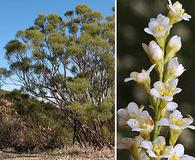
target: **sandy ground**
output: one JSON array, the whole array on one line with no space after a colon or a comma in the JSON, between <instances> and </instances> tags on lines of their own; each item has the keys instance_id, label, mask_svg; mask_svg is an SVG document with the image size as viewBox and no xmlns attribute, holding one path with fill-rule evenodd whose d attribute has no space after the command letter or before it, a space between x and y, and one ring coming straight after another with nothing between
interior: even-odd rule
<instances>
[{"instance_id":1,"label":"sandy ground","mask_svg":"<svg viewBox=\"0 0 195 160\"><path fill-rule=\"evenodd\" d=\"M0 160L114 160L114 149L110 150L111 149L104 149L100 151L97 151L91 148L84 148L74 147L70 147L62 150L56 150L51 152L39 154L19 154L3 152L0 152Z\"/></svg>"}]
</instances>

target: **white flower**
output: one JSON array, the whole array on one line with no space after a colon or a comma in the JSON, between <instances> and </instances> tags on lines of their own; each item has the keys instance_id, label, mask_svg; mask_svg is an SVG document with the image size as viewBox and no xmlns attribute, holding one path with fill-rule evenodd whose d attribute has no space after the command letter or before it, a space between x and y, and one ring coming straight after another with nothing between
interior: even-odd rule
<instances>
[{"instance_id":1,"label":"white flower","mask_svg":"<svg viewBox=\"0 0 195 160\"><path fill-rule=\"evenodd\" d=\"M165 118L161 118L158 123L159 126L169 126L170 128L170 129L182 131L183 130L186 128L195 129L195 126L191 125L193 123L193 119L191 118L183 118L183 116L180 111L176 110L174 110L173 113L172 112L169 116L169 119Z\"/></svg>"},{"instance_id":2,"label":"white flower","mask_svg":"<svg viewBox=\"0 0 195 160\"><path fill-rule=\"evenodd\" d=\"M133 131L142 132L140 133L144 136L147 135L152 131L154 127L154 123L151 117L147 111L142 111L139 116L140 117L134 118L132 118L127 121L128 127L129 125L132 129L132 131Z\"/></svg>"},{"instance_id":3,"label":"white flower","mask_svg":"<svg viewBox=\"0 0 195 160\"><path fill-rule=\"evenodd\" d=\"M142 141L144 140L141 136L137 136L134 138L123 138L119 143L117 147L119 149L127 149L131 150L131 148L138 146L140 146Z\"/></svg>"},{"instance_id":4,"label":"white flower","mask_svg":"<svg viewBox=\"0 0 195 160\"><path fill-rule=\"evenodd\" d=\"M135 72L133 72L129 75L131 76L127 78L123 81L127 82L133 80L139 83L143 83L147 81L150 81L150 74L153 69L154 69L155 65L156 64L152 65L148 70L142 70L142 72L141 73Z\"/></svg>"},{"instance_id":5,"label":"white flower","mask_svg":"<svg viewBox=\"0 0 195 160\"><path fill-rule=\"evenodd\" d=\"M178 83L178 79L174 79L168 82L170 83L167 84L162 83L164 82L158 81L154 83L154 88L150 90L151 95L153 95L155 97L162 99L166 101L171 101L173 100L173 96L176 94L181 92L181 89L180 88L176 88L176 87Z\"/></svg>"},{"instance_id":6,"label":"white flower","mask_svg":"<svg viewBox=\"0 0 195 160\"><path fill-rule=\"evenodd\" d=\"M122 126L127 126L127 125L131 127L132 129L132 131L136 131L141 132L143 136L148 136L146 135L152 131L154 127L154 123L152 119L147 111L143 111L143 108L145 107L139 108L137 104L133 102L132 102L128 105L127 109L120 109L118 110L119 120L119 125Z\"/></svg>"},{"instance_id":7,"label":"white flower","mask_svg":"<svg viewBox=\"0 0 195 160\"><path fill-rule=\"evenodd\" d=\"M152 63L156 63L164 57L164 54L162 50L156 42L156 40L155 42L154 40L150 42L148 46L144 43L142 43L142 46L149 58Z\"/></svg>"},{"instance_id":8,"label":"white flower","mask_svg":"<svg viewBox=\"0 0 195 160\"><path fill-rule=\"evenodd\" d=\"M177 144L176 146L171 149L170 150L168 156L165 157L169 159L167 160L195 160L195 158L191 156L187 155L184 155L184 148L182 144Z\"/></svg>"},{"instance_id":9,"label":"white flower","mask_svg":"<svg viewBox=\"0 0 195 160\"><path fill-rule=\"evenodd\" d=\"M117 147L119 149L127 149L131 152L132 156L138 158L136 159L146 160L150 160L148 156L146 155L145 151L144 151L140 148L141 144L144 140L141 136L137 136L134 138L123 138L119 143Z\"/></svg>"},{"instance_id":10,"label":"white flower","mask_svg":"<svg viewBox=\"0 0 195 160\"><path fill-rule=\"evenodd\" d=\"M150 19L150 21L148 25L148 28L145 28L144 31L149 34L153 35L155 37L163 36L167 31L169 31L172 26L169 23L170 19L169 21L169 18L161 14L160 14L156 17L158 18L154 18Z\"/></svg>"},{"instance_id":11,"label":"white flower","mask_svg":"<svg viewBox=\"0 0 195 160\"><path fill-rule=\"evenodd\" d=\"M171 0L168 0L169 4L168 6L169 10L169 11L168 15L172 22L175 23L180 22L178 21L184 20L189 21L191 17L189 14L185 13L185 11L182 7L182 4L178 2L178 1L173 4L172 4Z\"/></svg>"},{"instance_id":12,"label":"white flower","mask_svg":"<svg viewBox=\"0 0 195 160\"><path fill-rule=\"evenodd\" d=\"M119 120L119 125L121 126L125 126L127 125L127 121L131 118L138 118L140 115L143 109L143 107L141 108L139 108L137 104L133 102L130 102L125 110L124 108L118 110Z\"/></svg>"},{"instance_id":13,"label":"white flower","mask_svg":"<svg viewBox=\"0 0 195 160\"><path fill-rule=\"evenodd\" d=\"M179 64L178 59L177 57L176 57L172 59L168 62L167 69L165 77L165 80L169 81L169 80L179 77L185 70L182 64Z\"/></svg>"},{"instance_id":14,"label":"white flower","mask_svg":"<svg viewBox=\"0 0 195 160\"><path fill-rule=\"evenodd\" d=\"M141 147L145 149L146 149L146 151L150 157L155 158L164 158L167 154L167 150L168 152L169 147L166 146L166 142L164 137L160 136L156 138L153 142L149 141L144 141L141 143Z\"/></svg>"}]
</instances>

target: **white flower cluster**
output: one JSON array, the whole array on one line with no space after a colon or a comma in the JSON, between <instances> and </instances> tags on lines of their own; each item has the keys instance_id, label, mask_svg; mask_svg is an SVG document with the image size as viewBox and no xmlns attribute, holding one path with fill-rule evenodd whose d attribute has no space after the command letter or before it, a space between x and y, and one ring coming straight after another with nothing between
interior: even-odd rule
<instances>
[{"instance_id":1,"label":"white flower cluster","mask_svg":"<svg viewBox=\"0 0 195 160\"><path fill-rule=\"evenodd\" d=\"M168 40L167 39L174 24L179 22L182 20L188 20L192 17L187 14L178 1L173 4L170 0L168 0L168 17L160 14L156 18L152 18L149 23L147 28L144 29L145 32L153 36L156 40L152 40L147 46L144 42L142 46L152 64L152 66L147 70L142 70L141 73L137 72L132 72L129 77L124 80L125 82L134 81L142 87L147 93L154 113L150 115L148 111L144 110L144 106L139 106L134 102L129 103L126 109L118 109L118 121L120 127L129 127L133 132L137 132L140 134L133 138L126 138L122 139L118 146L119 149L129 149L134 160L158 160L162 159L175 160L195 160L194 157L184 154L184 146L176 143L182 131L187 128L195 129L195 126L192 125L193 121L192 117L184 118L180 111L178 109L178 104L173 101L173 96L181 92L183 90L177 87L178 77L182 75L185 70L182 64L179 64L176 54L181 48L181 39L177 34ZM151 79L150 74L154 68L159 76L159 81L157 81L153 84L153 88L151 88ZM169 135L169 139L165 136L160 136L162 126L168 127Z\"/></svg>"}]
</instances>

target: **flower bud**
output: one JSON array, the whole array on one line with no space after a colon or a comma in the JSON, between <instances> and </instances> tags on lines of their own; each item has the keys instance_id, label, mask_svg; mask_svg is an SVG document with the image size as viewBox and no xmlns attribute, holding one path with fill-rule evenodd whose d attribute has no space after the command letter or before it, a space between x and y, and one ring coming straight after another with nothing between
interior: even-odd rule
<instances>
[{"instance_id":1,"label":"flower bud","mask_svg":"<svg viewBox=\"0 0 195 160\"><path fill-rule=\"evenodd\" d=\"M176 35L174 36L169 40L166 50L165 62L169 61L170 59L174 57L176 53L180 50L182 45L181 42L181 37L180 37Z\"/></svg>"},{"instance_id":2,"label":"flower bud","mask_svg":"<svg viewBox=\"0 0 195 160\"><path fill-rule=\"evenodd\" d=\"M170 80L174 79L180 76L185 70L182 64L179 64L178 59L177 57L176 57L172 59L168 62L167 67L167 69L165 73L165 80L166 82Z\"/></svg>"},{"instance_id":3,"label":"flower bud","mask_svg":"<svg viewBox=\"0 0 195 160\"><path fill-rule=\"evenodd\" d=\"M156 42L157 41L151 41L148 46L144 43L142 43L142 46L145 51L147 54L150 60L153 64L157 64L158 62L159 61L163 59L164 55L163 51L162 50Z\"/></svg>"}]
</instances>

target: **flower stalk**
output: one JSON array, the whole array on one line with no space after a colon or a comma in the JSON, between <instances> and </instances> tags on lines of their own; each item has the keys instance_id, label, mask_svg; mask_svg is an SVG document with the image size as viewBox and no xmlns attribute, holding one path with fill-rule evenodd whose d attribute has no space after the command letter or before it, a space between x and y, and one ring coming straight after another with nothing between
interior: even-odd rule
<instances>
[{"instance_id":1,"label":"flower stalk","mask_svg":"<svg viewBox=\"0 0 195 160\"><path fill-rule=\"evenodd\" d=\"M174 96L183 90L177 87L179 81L178 77L182 75L185 70L182 64L179 64L177 56L175 57L177 53L181 48L181 37L176 35L167 40L173 26L174 25L182 20L188 20L192 17L186 13L179 2L172 3L170 0L168 0L168 11L167 16L160 14L155 18L152 18L149 23L147 28L144 29L145 32L153 36L155 38L147 45L142 42L142 46L148 57L152 65L148 70L143 70L140 72L132 72L129 77L125 79L125 82L134 81L145 90L149 98L150 106L153 110L153 116L150 116L149 112L145 110L143 104L139 107L135 102L131 102L126 109L121 109L118 111L119 119L119 125L122 127L129 127L134 132L138 132L139 136L127 143L127 139L123 139L122 142L129 145L123 145L123 149L125 148L129 150L134 160L162 160L160 159L177 160L181 159L190 160L195 160L195 158L188 155L184 155L184 147L180 144L176 144L179 137L183 130L187 128L195 129L195 126L191 125L193 121L192 117L184 118L180 111L177 110L178 104L173 102ZM169 143L166 145L166 135L161 136L161 129L164 125L168 127L167 133L170 133ZM149 74L155 69L159 77L159 80L153 84L153 88L151 88L152 79Z\"/></svg>"}]
</instances>

